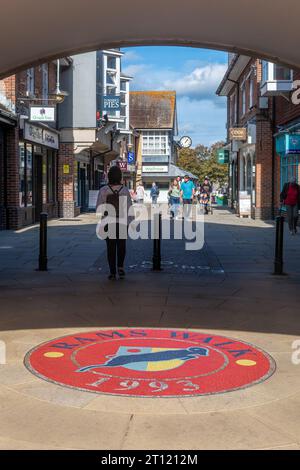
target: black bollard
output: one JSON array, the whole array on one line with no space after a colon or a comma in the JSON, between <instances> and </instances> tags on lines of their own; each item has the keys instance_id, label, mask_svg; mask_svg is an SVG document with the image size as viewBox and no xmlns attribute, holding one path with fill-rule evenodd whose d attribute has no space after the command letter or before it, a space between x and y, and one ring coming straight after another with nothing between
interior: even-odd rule
<instances>
[{"instance_id":1,"label":"black bollard","mask_svg":"<svg viewBox=\"0 0 300 470\"><path fill-rule=\"evenodd\" d=\"M41 213L40 216L40 235L39 256L39 271L47 271L47 261L48 263L47 254L47 222L48 214L46 213Z\"/></svg>"},{"instance_id":2,"label":"black bollard","mask_svg":"<svg viewBox=\"0 0 300 470\"><path fill-rule=\"evenodd\" d=\"M281 215L276 217L276 233L275 250L274 271L274 275L284 275L283 268L283 250L284 228L284 217Z\"/></svg>"},{"instance_id":3,"label":"black bollard","mask_svg":"<svg viewBox=\"0 0 300 470\"><path fill-rule=\"evenodd\" d=\"M162 214L160 213L154 215L154 233L153 254L153 271L160 271L162 270L161 265L161 247L162 225Z\"/></svg>"}]
</instances>

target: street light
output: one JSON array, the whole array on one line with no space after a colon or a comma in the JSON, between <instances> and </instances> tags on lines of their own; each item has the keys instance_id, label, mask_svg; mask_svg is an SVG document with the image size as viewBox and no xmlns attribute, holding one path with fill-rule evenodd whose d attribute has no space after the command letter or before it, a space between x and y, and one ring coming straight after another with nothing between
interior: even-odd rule
<instances>
[{"instance_id":1,"label":"street light","mask_svg":"<svg viewBox=\"0 0 300 470\"><path fill-rule=\"evenodd\" d=\"M49 97L55 101L58 104L64 103L63 102L68 95L68 92L64 91L60 89L60 61L58 58L57 63L57 75L56 88L54 92L50 94L49 93Z\"/></svg>"}]
</instances>

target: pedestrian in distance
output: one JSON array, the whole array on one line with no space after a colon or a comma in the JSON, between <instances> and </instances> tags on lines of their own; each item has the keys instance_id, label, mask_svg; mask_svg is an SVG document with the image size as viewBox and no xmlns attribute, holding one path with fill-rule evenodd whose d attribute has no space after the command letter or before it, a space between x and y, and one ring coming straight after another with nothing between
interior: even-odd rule
<instances>
[{"instance_id":1,"label":"pedestrian in distance","mask_svg":"<svg viewBox=\"0 0 300 470\"><path fill-rule=\"evenodd\" d=\"M296 177L294 176L290 178L290 182L285 184L282 191L280 195L280 202L286 206L288 222L289 228L291 235L295 235L297 233L298 213L300 206L300 187L297 183Z\"/></svg>"},{"instance_id":2,"label":"pedestrian in distance","mask_svg":"<svg viewBox=\"0 0 300 470\"><path fill-rule=\"evenodd\" d=\"M207 215L209 212L208 207L210 200L212 189L212 187L208 179L209 178L205 178L204 182L201 186L200 191L200 203L204 209L204 213Z\"/></svg>"},{"instance_id":3,"label":"pedestrian in distance","mask_svg":"<svg viewBox=\"0 0 300 470\"><path fill-rule=\"evenodd\" d=\"M108 176L108 184L100 189L97 201L97 211L99 214L100 206L105 206L105 204L113 206L115 214L115 218L104 227L104 232L114 233L113 237L107 236L106 240L107 250L107 257L110 271L109 280L115 280L117 272L120 279L124 279L125 275L124 265L126 253L126 245L129 221L128 212L132 204L131 196L127 187L122 184L122 172L118 166L112 166L109 171ZM100 214L105 217L109 214L105 212ZM113 227L109 227L110 223Z\"/></svg>"},{"instance_id":4,"label":"pedestrian in distance","mask_svg":"<svg viewBox=\"0 0 300 470\"><path fill-rule=\"evenodd\" d=\"M137 203L142 204L144 203L145 191L144 187L142 183L143 182L140 182L137 187L136 190L137 199Z\"/></svg>"},{"instance_id":5,"label":"pedestrian in distance","mask_svg":"<svg viewBox=\"0 0 300 470\"><path fill-rule=\"evenodd\" d=\"M181 184L180 188L181 192L181 197L183 204L183 208L184 216L190 217L191 207L191 206L195 192L195 186L193 182L188 175L185 175L184 180Z\"/></svg>"},{"instance_id":6,"label":"pedestrian in distance","mask_svg":"<svg viewBox=\"0 0 300 470\"><path fill-rule=\"evenodd\" d=\"M172 220L174 217L177 221L180 204L180 200L181 192L179 184L177 179L174 179L173 183L172 183L169 191L170 203L171 207L170 212Z\"/></svg>"},{"instance_id":7,"label":"pedestrian in distance","mask_svg":"<svg viewBox=\"0 0 300 470\"><path fill-rule=\"evenodd\" d=\"M158 200L159 194L159 189L155 182L153 182L152 185L150 192L150 196L152 200L152 204L155 205L156 205Z\"/></svg>"}]
</instances>

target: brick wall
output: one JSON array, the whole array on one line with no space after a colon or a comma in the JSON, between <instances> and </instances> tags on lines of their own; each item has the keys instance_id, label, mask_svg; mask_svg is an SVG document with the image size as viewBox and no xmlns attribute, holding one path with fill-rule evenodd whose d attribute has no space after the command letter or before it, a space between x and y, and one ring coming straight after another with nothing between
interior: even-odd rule
<instances>
[{"instance_id":1,"label":"brick wall","mask_svg":"<svg viewBox=\"0 0 300 470\"><path fill-rule=\"evenodd\" d=\"M58 197L59 217L70 218L74 217L78 215L78 211L75 206L75 202L74 185L76 174L76 162L74 156L74 151L73 144L66 143L68 144L61 143L58 156ZM64 173L64 165L68 165L69 169L69 173Z\"/></svg>"}]
</instances>

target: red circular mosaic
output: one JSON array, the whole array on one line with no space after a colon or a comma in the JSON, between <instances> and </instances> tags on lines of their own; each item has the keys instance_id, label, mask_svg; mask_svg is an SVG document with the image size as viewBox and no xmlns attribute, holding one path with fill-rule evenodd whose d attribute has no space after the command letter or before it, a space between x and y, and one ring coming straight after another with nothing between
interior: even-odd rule
<instances>
[{"instance_id":1,"label":"red circular mosaic","mask_svg":"<svg viewBox=\"0 0 300 470\"><path fill-rule=\"evenodd\" d=\"M65 386L97 393L141 397L170 397L203 395L221 393L248 387L267 379L275 370L275 362L267 353L247 343L221 336L188 330L158 329L119 329L117 330L101 330L67 336L42 344L26 355L25 364L32 373L46 380Z\"/></svg>"}]
</instances>

